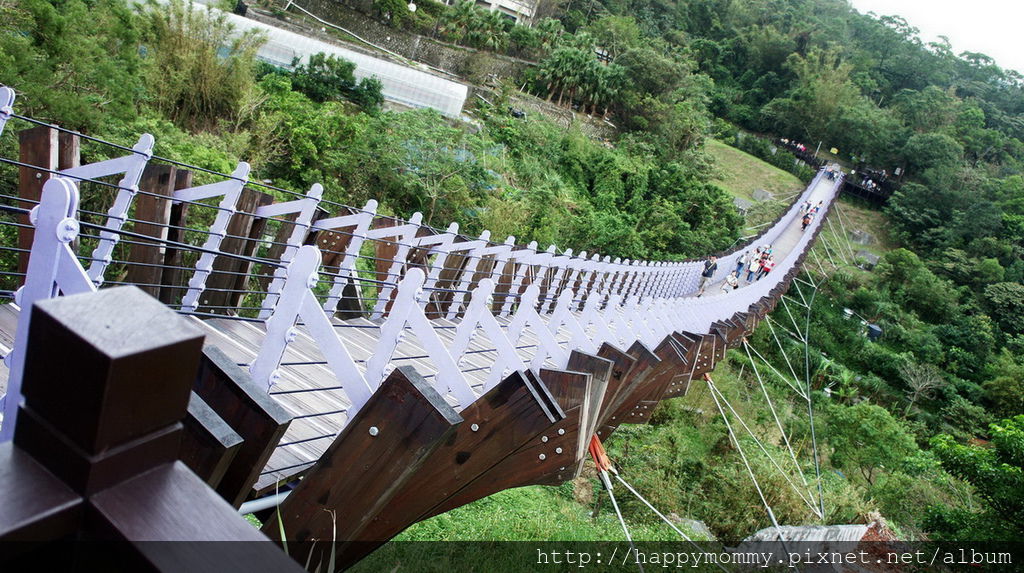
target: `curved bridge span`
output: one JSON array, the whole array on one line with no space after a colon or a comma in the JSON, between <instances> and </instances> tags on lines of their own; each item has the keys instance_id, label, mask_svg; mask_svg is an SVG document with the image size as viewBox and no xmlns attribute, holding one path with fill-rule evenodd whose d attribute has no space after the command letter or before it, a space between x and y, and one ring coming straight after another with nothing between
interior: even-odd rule
<instances>
[{"instance_id":1,"label":"curved bridge span","mask_svg":"<svg viewBox=\"0 0 1024 573\"><path fill-rule=\"evenodd\" d=\"M645 423L657 402L684 394L692 378L704 375L770 311L795 277L842 182L818 175L790 208L754 242L772 245L777 265L767 277L728 292L718 287L746 248L721 255L711 288L695 297L703 261L669 262L632 261L529 245L460 235L455 224L442 231L423 225L419 212L404 220L378 214L376 201L357 209L324 201L320 185L281 201L282 191L248 180L248 165L241 163L230 176L203 172L204 184L192 184L187 166L152 156L153 137L143 134L133 148L119 148L119 157L94 164L69 166L31 161L33 147L75 136L43 125L23 133L19 167L37 179L38 207L32 210L32 185L20 186L22 231L35 230L23 244L32 254L22 260L24 284L11 304L0 307L0 335L8 367L2 436L10 438L18 411L30 313L21 311L39 300L133 283L191 321L206 337L202 366L194 383L181 459L232 505L280 492L266 506L281 504L265 529L274 538L283 524L292 554L306 556L313 540L338 539L339 565L350 564L413 523L509 487L563 482L579 475L593 435L605 440L622 423ZM806 201L823 207L806 232L801 230L799 205ZM12 118L13 94L5 91L4 121Z\"/></svg>"}]
</instances>

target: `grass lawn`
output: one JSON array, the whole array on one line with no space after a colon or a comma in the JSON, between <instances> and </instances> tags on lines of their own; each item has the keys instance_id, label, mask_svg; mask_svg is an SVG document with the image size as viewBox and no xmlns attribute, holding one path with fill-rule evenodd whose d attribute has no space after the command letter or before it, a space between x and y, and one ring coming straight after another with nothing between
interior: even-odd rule
<instances>
[{"instance_id":1,"label":"grass lawn","mask_svg":"<svg viewBox=\"0 0 1024 573\"><path fill-rule=\"evenodd\" d=\"M790 203L794 194L803 190L806 186L800 179L747 153L716 140L708 139L706 143L706 151L714 157L718 175L713 179L714 183L734 197L755 203L748 211L746 221L749 228L774 220ZM762 202L754 201L753 194L756 189L763 189L774 194L777 200Z\"/></svg>"},{"instance_id":2,"label":"grass lawn","mask_svg":"<svg viewBox=\"0 0 1024 573\"><path fill-rule=\"evenodd\" d=\"M825 222L825 227L812 249L812 254L807 261L812 265L823 264L827 273L833 263L851 270L856 268L852 264L856 254L862 250L880 256L900 246L890 232L890 226L887 218L879 209L866 206L863 202L843 197L835 205ZM870 244L864 245L853 242L849 235L856 230L860 230L869 234L872 239Z\"/></svg>"},{"instance_id":3,"label":"grass lawn","mask_svg":"<svg viewBox=\"0 0 1024 573\"><path fill-rule=\"evenodd\" d=\"M753 156L716 140L710 139L706 141L706 151L714 157L719 174L713 181L720 187L735 197L752 200L755 189L764 189L773 193L778 197L784 197L803 190L806 186L797 177L760 160Z\"/></svg>"}]
</instances>

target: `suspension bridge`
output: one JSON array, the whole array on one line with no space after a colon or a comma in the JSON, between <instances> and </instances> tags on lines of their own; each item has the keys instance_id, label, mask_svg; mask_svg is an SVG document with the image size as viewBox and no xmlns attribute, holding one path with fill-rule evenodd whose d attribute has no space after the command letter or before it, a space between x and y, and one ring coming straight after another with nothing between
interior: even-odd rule
<instances>
[{"instance_id":1,"label":"suspension bridge","mask_svg":"<svg viewBox=\"0 0 1024 573\"><path fill-rule=\"evenodd\" d=\"M320 184L301 194L249 179L247 163L227 175L153 155L153 137L142 134L133 146L112 144L15 113L14 91L0 87L0 130L13 121L32 127L19 133L20 157L0 160L19 171L18 185L4 187L3 294L11 299L0 308L0 348L5 356L0 385L5 395L0 437L6 442L36 420L32 395L23 391L34 332L29 309L50 299L134 285L205 337L198 373L192 377L178 457L228 505L250 511L277 507L264 529L271 539L286 531L289 552L303 562L317 540L337 540L338 566L351 564L414 523L507 488L536 484L558 484L580 475L588 450L626 423L645 423L659 401L685 394L692 381L709 374L728 348L745 346L744 337L777 306L802 266L842 182L819 173L788 209L753 241L771 245L778 264L766 277L731 290L719 288L746 248L720 254L712 286L696 297L703 261L632 261L489 236L465 237L454 223L443 229L429 227L418 212L405 219L379 213L376 200L357 208L326 200ZM822 204L818 217L802 232L800 203ZM81 165L81 145L109 159ZM161 323L147 326L159 335ZM795 389L809 401L809 390Z\"/></svg>"}]
</instances>

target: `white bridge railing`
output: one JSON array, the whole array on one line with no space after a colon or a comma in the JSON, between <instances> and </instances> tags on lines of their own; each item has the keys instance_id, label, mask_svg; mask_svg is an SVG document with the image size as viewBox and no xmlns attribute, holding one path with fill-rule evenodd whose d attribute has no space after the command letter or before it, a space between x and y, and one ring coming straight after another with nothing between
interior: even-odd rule
<instances>
[{"instance_id":1,"label":"white bridge railing","mask_svg":"<svg viewBox=\"0 0 1024 573\"><path fill-rule=\"evenodd\" d=\"M153 137L144 135L120 158L63 170L31 164L47 176L38 207L31 207L35 236L23 284L14 300L21 309L40 299L126 282L141 269L158 278L140 285L183 314L204 318L228 318L255 323L265 332L257 356L247 365L253 378L271 391L289 367L282 359L299 336L313 340L323 357L322 364L343 388L350 420L391 371L404 338L412 335L435 370L434 386L462 409L512 372L566 367L571 350L594 352L605 343L624 349L639 341L651 349L673 331L707 332L714 322L727 319L764 298L800 260L821 218L783 254L769 277L725 294L716 288L695 299L703 261L633 261L515 243L514 236L494 243L486 231L477 238L460 236L456 223L441 231L424 225L418 212L406 221L378 214L375 200L357 209L324 200L320 184L301 194L275 189L295 198L278 204L257 193L268 186L248 180L249 166L241 162L231 175L203 174L213 182L179 188L146 188L147 174L157 166L172 170L191 167L152 155ZM0 438L9 439L20 398L20 380L29 313L21 312L6 363L10 369ZM830 204L842 179L822 188L821 172L788 211L755 241L772 244L799 225L799 203L812 198ZM79 207L79 195L109 188L115 191L104 213ZM13 91L0 87L0 131L11 118L40 123L12 113ZM736 265L743 248L721 256L715 282L721 281ZM361 328L374 330L373 348L356 348L350 331ZM10 213L26 215L31 199L6 196ZM487 372L472 376L466 362L478 362L486 354ZM476 342L486 339L486 353Z\"/></svg>"}]
</instances>

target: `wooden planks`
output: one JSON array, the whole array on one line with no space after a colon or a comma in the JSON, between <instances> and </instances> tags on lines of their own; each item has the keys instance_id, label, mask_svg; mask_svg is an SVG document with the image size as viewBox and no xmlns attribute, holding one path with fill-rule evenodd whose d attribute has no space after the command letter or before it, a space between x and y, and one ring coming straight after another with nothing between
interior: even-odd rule
<instances>
[{"instance_id":1,"label":"wooden planks","mask_svg":"<svg viewBox=\"0 0 1024 573\"><path fill-rule=\"evenodd\" d=\"M267 534L275 538L282 527L288 537L288 552L302 563L313 556L311 563L326 562L326 557L333 549L330 539L343 546L345 540L353 539L403 490L418 486L415 478L423 466L441 444L450 440L462 419L423 378L409 367L396 369L341 433L264 527Z\"/></svg>"},{"instance_id":2,"label":"wooden planks","mask_svg":"<svg viewBox=\"0 0 1024 573\"><path fill-rule=\"evenodd\" d=\"M463 419L453 434L430 455L414 478L403 484L382 510L350 539L357 542L342 547L339 559L343 565L353 563L410 525L430 515L433 509L457 493L479 476L515 452L525 443L550 427L564 416L564 412L551 410L552 400L546 389L517 372L501 382L460 413Z\"/></svg>"}]
</instances>

